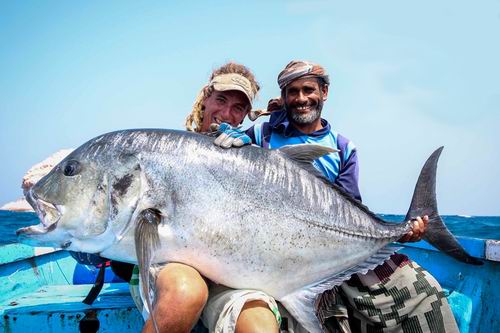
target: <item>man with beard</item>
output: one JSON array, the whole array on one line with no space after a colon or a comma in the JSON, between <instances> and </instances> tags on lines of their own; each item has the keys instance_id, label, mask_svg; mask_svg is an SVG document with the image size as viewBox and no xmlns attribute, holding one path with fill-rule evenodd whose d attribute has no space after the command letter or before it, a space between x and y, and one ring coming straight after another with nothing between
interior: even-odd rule
<instances>
[{"instance_id":1,"label":"man with beard","mask_svg":"<svg viewBox=\"0 0 500 333\"><path fill-rule=\"evenodd\" d=\"M322 107L328 96L329 78L321 66L303 61L291 61L278 76L278 81L281 91L281 98L271 101L268 109L272 110L270 121L253 126L247 132L253 142L265 148L278 148L284 145L310 143L326 146L338 149L341 153L332 153L322 157L315 161L315 165L329 180L343 188L355 198L361 200L358 184L358 162L356 148L350 140L332 130L330 125L326 120L321 118Z\"/></svg>"},{"instance_id":2,"label":"man with beard","mask_svg":"<svg viewBox=\"0 0 500 333\"><path fill-rule=\"evenodd\" d=\"M427 272L404 255L394 254L387 261L365 274L356 274L339 286L322 294L318 300L317 315L325 330L332 332L383 332L387 331L418 332L459 332L448 303L438 282ZM321 118L322 107L328 96L329 77L320 65L304 61L291 61L278 76L278 81L281 91L281 98L270 101L268 109L271 113L270 121L255 125L243 133L227 126L221 126L224 133L215 140L215 144L223 147L240 146L250 138L253 143L265 148L278 148L286 145L310 143L334 148L340 151L326 155L314 161L315 167L334 184L338 185L348 194L361 201L361 197L358 186L358 160L355 146L350 140L334 131L326 120ZM401 238L399 242L414 242L420 240L427 227L428 217L416 217L412 230Z\"/></svg>"}]
</instances>

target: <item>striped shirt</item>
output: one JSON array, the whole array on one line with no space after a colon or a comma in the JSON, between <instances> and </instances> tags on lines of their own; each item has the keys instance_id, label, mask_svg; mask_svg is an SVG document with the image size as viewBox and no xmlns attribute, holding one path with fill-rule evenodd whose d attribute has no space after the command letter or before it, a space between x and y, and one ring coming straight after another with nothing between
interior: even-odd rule
<instances>
[{"instance_id":1,"label":"striped shirt","mask_svg":"<svg viewBox=\"0 0 500 333\"><path fill-rule=\"evenodd\" d=\"M348 139L332 130L330 125L326 120L321 119L322 128L314 133L308 134L302 133L291 125L286 115L285 111L272 112L270 121L255 125L248 129L246 133L250 136L252 142L262 147L270 149L279 148L285 145L308 143L334 148L341 151L323 156L313 162L314 166L320 171L333 183L335 183L356 199L361 201L361 197L358 186L359 172L357 153L355 145Z\"/></svg>"}]
</instances>

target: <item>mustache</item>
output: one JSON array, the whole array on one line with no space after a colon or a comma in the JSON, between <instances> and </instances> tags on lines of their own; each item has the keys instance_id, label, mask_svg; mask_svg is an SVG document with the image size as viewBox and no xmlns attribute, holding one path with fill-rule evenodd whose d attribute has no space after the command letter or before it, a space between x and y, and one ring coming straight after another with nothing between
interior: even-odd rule
<instances>
[{"instance_id":1,"label":"mustache","mask_svg":"<svg viewBox=\"0 0 500 333\"><path fill-rule=\"evenodd\" d=\"M314 108L317 112L321 112L323 108L324 104L323 100L319 100L318 102L314 103L286 103L286 101L283 105L283 109L288 113L286 114L290 114L292 109L296 107L305 106L309 106L314 107Z\"/></svg>"},{"instance_id":2,"label":"mustache","mask_svg":"<svg viewBox=\"0 0 500 333\"><path fill-rule=\"evenodd\" d=\"M295 107L306 106L310 106L316 108L314 109L319 109L320 112L323 108L324 102L322 98L318 100L308 101L304 103L295 102L287 103L286 100L283 104L283 108L288 112L293 108Z\"/></svg>"},{"instance_id":3,"label":"mustache","mask_svg":"<svg viewBox=\"0 0 500 333\"><path fill-rule=\"evenodd\" d=\"M304 104L293 103L287 104L285 103L284 109L285 109L287 116L290 121L294 123L303 125L310 124L314 122L321 117L322 108L323 108L323 101L318 101L315 106L308 103ZM296 106L304 106L306 105L311 106L311 110L306 113L297 112L293 110Z\"/></svg>"}]
</instances>

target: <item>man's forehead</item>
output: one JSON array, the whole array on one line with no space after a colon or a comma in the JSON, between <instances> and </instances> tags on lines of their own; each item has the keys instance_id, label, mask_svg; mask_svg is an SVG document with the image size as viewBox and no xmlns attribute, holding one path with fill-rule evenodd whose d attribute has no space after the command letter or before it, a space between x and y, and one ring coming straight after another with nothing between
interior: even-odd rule
<instances>
[{"instance_id":1,"label":"man's forehead","mask_svg":"<svg viewBox=\"0 0 500 333\"><path fill-rule=\"evenodd\" d=\"M293 81L285 87L288 91L291 88L299 88L304 86L311 87L319 88L319 86L318 79L314 77L311 77L307 78L300 78Z\"/></svg>"},{"instance_id":2,"label":"man's forehead","mask_svg":"<svg viewBox=\"0 0 500 333\"><path fill-rule=\"evenodd\" d=\"M250 104L247 97L246 96L243 92L236 90L232 90L222 91L214 90L214 92L213 92L215 96L222 96L229 99L234 99L236 102L244 104Z\"/></svg>"}]
</instances>

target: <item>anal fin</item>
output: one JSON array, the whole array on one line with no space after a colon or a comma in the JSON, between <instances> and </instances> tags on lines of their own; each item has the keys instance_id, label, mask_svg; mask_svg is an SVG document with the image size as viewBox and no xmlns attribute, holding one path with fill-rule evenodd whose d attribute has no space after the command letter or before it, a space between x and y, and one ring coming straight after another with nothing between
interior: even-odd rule
<instances>
[{"instance_id":1,"label":"anal fin","mask_svg":"<svg viewBox=\"0 0 500 333\"><path fill-rule=\"evenodd\" d=\"M392 246L386 246L367 259L365 261L335 275L321 281L313 285L311 285L287 295L279 300L282 304L292 315L308 332L315 333L323 332L323 327L318 318L317 313L319 302L319 297L324 291L329 290L349 279L352 275L357 273L364 274L370 270L374 269L390 257L393 253L400 248Z\"/></svg>"}]
</instances>

